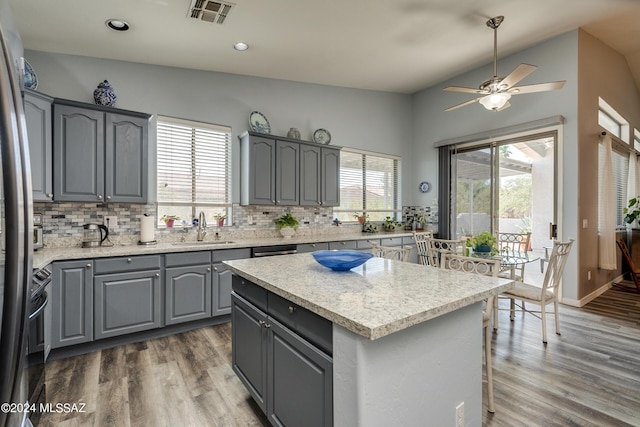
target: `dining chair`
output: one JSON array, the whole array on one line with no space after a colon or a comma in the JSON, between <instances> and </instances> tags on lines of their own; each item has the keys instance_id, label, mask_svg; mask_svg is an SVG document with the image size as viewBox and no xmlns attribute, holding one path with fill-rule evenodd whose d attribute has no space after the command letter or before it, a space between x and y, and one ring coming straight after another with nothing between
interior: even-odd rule
<instances>
[{"instance_id":1,"label":"dining chair","mask_svg":"<svg viewBox=\"0 0 640 427\"><path fill-rule=\"evenodd\" d=\"M497 232L497 242L498 250L503 253L507 253L515 256L524 255L528 252L531 239L531 232L523 233L513 233ZM525 263L523 263L511 268L507 271L503 271L498 275L501 277L514 279L520 281L524 281L524 275ZM514 271L514 275L512 275L512 268Z\"/></svg>"},{"instance_id":2,"label":"dining chair","mask_svg":"<svg viewBox=\"0 0 640 427\"><path fill-rule=\"evenodd\" d=\"M500 259L495 259L476 258L457 255L449 253L443 253L441 259L441 268L497 277L500 270ZM487 299L486 307L483 311L483 329L485 341L484 345L485 349L485 364L487 383L488 412L495 413L493 390L492 361L491 344L490 321L495 299L497 297L493 296Z\"/></svg>"},{"instance_id":3,"label":"dining chair","mask_svg":"<svg viewBox=\"0 0 640 427\"><path fill-rule=\"evenodd\" d=\"M372 247L371 251L374 256L382 258L408 262L412 248L411 246L397 247L393 247L383 246L376 243L372 243Z\"/></svg>"},{"instance_id":4,"label":"dining chair","mask_svg":"<svg viewBox=\"0 0 640 427\"><path fill-rule=\"evenodd\" d=\"M449 253L459 255L463 255L466 247L466 239L460 240L455 240L437 239L433 238L428 240L426 264L431 266L438 267L440 266L440 258L443 253Z\"/></svg>"},{"instance_id":5,"label":"dining chair","mask_svg":"<svg viewBox=\"0 0 640 427\"><path fill-rule=\"evenodd\" d=\"M632 257L624 239L620 238L616 242L630 270L630 274L635 285L637 290L640 291L640 270L634 264ZM626 288L625 286L619 285L622 288ZM632 289L633 288L628 288L624 290Z\"/></svg>"},{"instance_id":6,"label":"dining chair","mask_svg":"<svg viewBox=\"0 0 640 427\"><path fill-rule=\"evenodd\" d=\"M558 306L558 293L560 282L574 239L570 239L566 242L554 242L549 258L549 264L543 280L542 287L521 282L516 281L515 287L501 294L510 299L510 318L513 322L515 315L515 306L518 305L523 313L529 313L541 319L542 321L542 329L543 343L547 344L546 321L546 306L552 302L554 305L554 312L555 318L556 334L560 335L560 330ZM532 303L540 306L540 311L530 310L524 306L524 302ZM522 304L516 304L514 300L520 300Z\"/></svg>"},{"instance_id":7,"label":"dining chair","mask_svg":"<svg viewBox=\"0 0 640 427\"><path fill-rule=\"evenodd\" d=\"M429 239L433 238L433 233L430 231L423 232L419 232L413 231L413 240L415 241L417 252L418 258L418 264L427 264L428 242Z\"/></svg>"}]
</instances>

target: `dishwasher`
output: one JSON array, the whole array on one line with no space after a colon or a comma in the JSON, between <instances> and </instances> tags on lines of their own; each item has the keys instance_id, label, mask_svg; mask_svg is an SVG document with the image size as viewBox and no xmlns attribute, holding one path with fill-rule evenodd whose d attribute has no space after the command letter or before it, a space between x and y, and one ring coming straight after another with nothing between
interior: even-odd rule
<instances>
[{"instance_id":1,"label":"dishwasher","mask_svg":"<svg viewBox=\"0 0 640 427\"><path fill-rule=\"evenodd\" d=\"M286 245L279 245L256 247L252 248L251 253L251 257L262 257L282 255L295 254L297 253L297 245L293 244Z\"/></svg>"}]
</instances>

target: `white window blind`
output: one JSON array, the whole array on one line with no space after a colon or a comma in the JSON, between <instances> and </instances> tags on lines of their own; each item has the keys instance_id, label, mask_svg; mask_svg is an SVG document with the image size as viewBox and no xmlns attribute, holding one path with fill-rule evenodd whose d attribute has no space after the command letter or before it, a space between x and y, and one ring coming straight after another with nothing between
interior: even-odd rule
<instances>
[{"instance_id":1,"label":"white window blind","mask_svg":"<svg viewBox=\"0 0 640 427\"><path fill-rule=\"evenodd\" d=\"M184 224L190 225L192 218L197 217L200 210L205 211L208 221L212 221L215 214L227 215L230 219L231 197L231 128L222 126L165 117L159 117L157 128L157 183L158 217L165 215L178 215Z\"/></svg>"},{"instance_id":2,"label":"white window blind","mask_svg":"<svg viewBox=\"0 0 640 427\"><path fill-rule=\"evenodd\" d=\"M616 213L616 228L625 228L623 209L627 206L627 191L628 171L629 165L628 154L614 149L612 152L613 174L613 187L611 190L615 193ZM602 179L604 152L604 147L602 142L599 147L599 177L601 183ZM602 223L602 218L599 200L599 222Z\"/></svg>"},{"instance_id":3,"label":"white window blind","mask_svg":"<svg viewBox=\"0 0 640 427\"><path fill-rule=\"evenodd\" d=\"M399 209L399 161L398 157L343 149L340 158L340 195L341 205L333 211L341 221L356 221L353 215L356 211L368 213L370 221L381 221L387 216L395 216Z\"/></svg>"}]
</instances>

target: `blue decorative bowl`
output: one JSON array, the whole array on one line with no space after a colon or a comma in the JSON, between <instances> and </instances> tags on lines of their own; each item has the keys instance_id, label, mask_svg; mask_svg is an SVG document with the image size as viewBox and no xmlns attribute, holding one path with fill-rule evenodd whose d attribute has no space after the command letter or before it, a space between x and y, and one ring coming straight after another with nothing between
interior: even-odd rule
<instances>
[{"instance_id":1,"label":"blue decorative bowl","mask_svg":"<svg viewBox=\"0 0 640 427\"><path fill-rule=\"evenodd\" d=\"M372 253L362 252L351 250L322 250L313 252L312 255L318 263L335 271L347 271L362 264L374 256Z\"/></svg>"}]
</instances>

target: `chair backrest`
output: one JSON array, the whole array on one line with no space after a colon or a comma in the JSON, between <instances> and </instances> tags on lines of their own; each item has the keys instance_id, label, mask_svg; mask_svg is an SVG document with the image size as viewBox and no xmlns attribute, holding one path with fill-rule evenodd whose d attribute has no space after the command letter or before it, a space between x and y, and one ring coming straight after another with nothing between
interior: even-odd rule
<instances>
[{"instance_id":1,"label":"chair backrest","mask_svg":"<svg viewBox=\"0 0 640 427\"><path fill-rule=\"evenodd\" d=\"M459 255L463 255L466 247L466 239L460 240L430 239L428 241L427 258L427 264L436 267L440 267L440 262L441 254L448 253Z\"/></svg>"},{"instance_id":2,"label":"chair backrest","mask_svg":"<svg viewBox=\"0 0 640 427\"><path fill-rule=\"evenodd\" d=\"M447 253L442 253L440 268L460 271L488 276L497 277L501 267L500 264L500 260L495 258L479 258L469 257ZM493 309L495 296L488 297L485 312L485 319L490 319Z\"/></svg>"},{"instance_id":3,"label":"chair backrest","mask_svg":"<svg viewBox=\"0 0 640 427\"><path fill-rule=\"evenodd\" d=\"M616 242L630 270L630 274L632 278L637 289L640 290L640 280L638 276L636 268L633 262L633 260L627 245L624 239L620 237Z\"/></svg>"},{"instance_id":4,"label":"chair backrest","mask_svg":"<svg viewBox=\"0 0 640 427\"><path fill-rule=\"evenodd\" d=\"M412 248L411 246L398 247L394 247L382 246L372 242L372 252L374 256L382 258L408 262Z\"/></svg>"},{"instance_id":5,"label":"chair backrest","mask_svg":"<svg viewBox=\"0 0 640 427\"><path fill-rule=\"evenodd\" d=\"M507 251L511 253L526 252L529 250L530 241L531 237L531 232L523 233L509 233L497 232L497 246L500 251Z\"/></svg>"},{"instance_id":6,"label":"chair backrest","mask_svg":"<svg viewBox=\"0 0 640 427\"><path fill-rule=\"evenodd\" d=\"M425 260L428 253L428 240L433 238L433 233L429 231L425 232L417 232L413 231L413 239L415 242L418 255L418 264L426 264Z\"/></svg>"},{"instance_id":7,"label":"chair backrest","mask_svg":"<svg viewBox=\"0 0 640 427\"><path fill-rule=\"evenodd\" d=\"M554 241L552 250L549 256L549 264L543 280L542 293L546 292L547 290L551 290L557 297L557 292L563 272L565 266L572 246L575 240L570 238L568 242L562 242Z\"/></svg>"}]
</instances>

